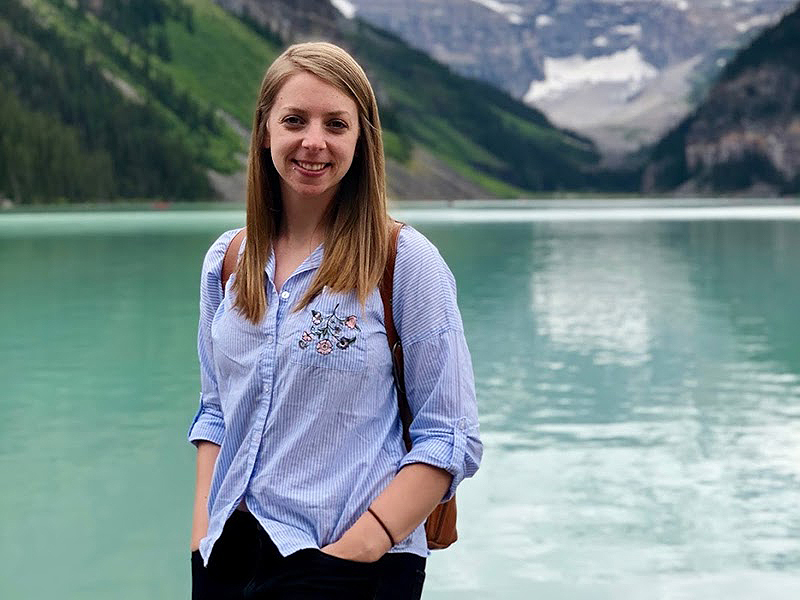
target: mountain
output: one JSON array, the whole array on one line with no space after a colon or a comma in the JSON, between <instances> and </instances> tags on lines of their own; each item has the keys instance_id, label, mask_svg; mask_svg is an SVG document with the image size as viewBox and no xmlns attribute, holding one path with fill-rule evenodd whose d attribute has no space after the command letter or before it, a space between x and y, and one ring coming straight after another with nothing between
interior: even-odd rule
<instances>
[{"instance_id":1,"label":"mountain","mask_svg":"<svg viewBox=\"0 0 800 600\"><path fill-rule=\"evenodd\" d=\"M187 198L205 197L212 193L204 170L221 162L213 156L224 144L223 138L222 125L206 105L179 91L156 65L169 53L164 38L153 34L168 20L182 21L179 5L155 0L143 0L141 4L157 10L126 21L128 39L114 34L99 15L109 20L123 19L123 12L97 9L97 16L64 2L34 3L5 0L0 5L0 196L9 196L19 202L63 202L96 198L165 196ZM191 27L191 20L180 23L180 27ZM152 55L139 51L145 46L151 51Z\"/></svg>"},{"instance_id":2,"label":"mountain","mask_svg":"<svg viewBox=\"0 0 800 600\"><path fill-rule=\"evenodd\" d=\"M787 194L800 192L800 59L800 5L775 26L764 32L748 47L727 64L720 77L698 108L655 146L643 178L643 191L677 191L683 193L742 193L771 195L777 193Z\"/></svg>"},{"instance_id":3,"label":"mountain","mask_svg":"<svg viewBox=\"0 0 800 600\"><path fill-rule=\"evenodd\" d=\"M243 17L254 20L269 31L292 41L308 39L328 39L349 49L365 67L376 89L391 148L398 145L407 152L409 163L389 165L394 180L412 186L447 175L448 181L437 181L450 187L455 176L467 177L493 195L519 195L519 190L546 191L573 189L599 189L628 184L625 176L603 173L597 169L598 154L587 139L553 127L542 113L481 82L456 75L421 52L411 49L397 37L352 17L352 11L340 0L335 3L315 0L218 0L218 4ZM469 176L477 169L480 177Z\"/></svg>"},{"instance_id":4,"label":"mountain","mask_svg":"<svg viewBox=\"0 0 800 600\"><path fill-rule=\"evenodd\" d=\"M350 0L358 16L392 31L462 74L488 81L543 111L553 122L591 137L606 154L619 155L655 140L685 115L728 58L766 26L775 23L797 0L367 0Z\"/></svg>"},{"instance_id":5,"label":"mountain","mask_svg":"<svg viewBox=\"0 0 800 600\"><path fill-rule=\"evenodd\" d=\"M384 125L390 188L393 197L477 197L518 196L537 191L601 189L633 183L629 175L606 174L597 167L599 155L589 140L551 125L543 114L485 83L459 76L393 35L341 12L347 5L337 0L338 9L325 0L138 0L134 3L123 0L5 0L0 6L0 193L23 203L119 198L243 198L243 167L255 99L264 69L286 43L307 39L327 39L345 46L364 64L377 91Z\"/></svg>"}]
</instances>

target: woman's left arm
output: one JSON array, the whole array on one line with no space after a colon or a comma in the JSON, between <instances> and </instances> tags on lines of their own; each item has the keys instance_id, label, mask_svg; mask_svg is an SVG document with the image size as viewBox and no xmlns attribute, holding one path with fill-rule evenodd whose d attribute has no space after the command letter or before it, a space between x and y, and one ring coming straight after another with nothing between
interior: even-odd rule
<instances>
[{"instance_id":1,"label":"woman's left arm","mask_svg":"<svg viewBox=\"0 0 800 600\"><path fill-rule=\"evenodd\" d=\"M393 545L383 527L387 527L395 543L405 539L425 520L440 502L450 487L453 475L443 469L420 463L414 463L403 467L380 495L374 500L370 507L374 515L367 510L338 541L323 548L322 551L339 557L361 562L374 562L386 553Z\"/></svg>"},{"instance_id":2,"label":"woman's left arm","mask_svg":"<svg viewBox=\"0 0 800 600\"><path fill-rule=\"evenodd\" d=\"M413 447L400 462L398 473L370 507L342 537L323 550L341 557L365 561L376 560L392 546L407 538L428 516L437 504L450 499L461 481L477 471L482 456L472 366L456 300L456 281L436 249L418 231L402 231L398 246L393 297L393 313L399 336L403 341L406 392L413 419L409 429Z\"/></svg>"}]
</instances>

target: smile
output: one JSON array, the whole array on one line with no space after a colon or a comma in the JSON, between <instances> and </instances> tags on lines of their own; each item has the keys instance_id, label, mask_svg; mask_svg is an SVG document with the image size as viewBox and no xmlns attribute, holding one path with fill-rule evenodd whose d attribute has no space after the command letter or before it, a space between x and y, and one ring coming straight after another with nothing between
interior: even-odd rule
<instances>
[{"instance_id":1,"label":"smile","mask_svg":"<svg viewBox=\"0 0 800 600\"><path fill-rule=\"evenodd\" d=\"M326 167L330 165L330 163L324 162L310 162L295 160L291 161L303 170L311 172L317 172L321 171Z\"/></svg>"}]
</instances>

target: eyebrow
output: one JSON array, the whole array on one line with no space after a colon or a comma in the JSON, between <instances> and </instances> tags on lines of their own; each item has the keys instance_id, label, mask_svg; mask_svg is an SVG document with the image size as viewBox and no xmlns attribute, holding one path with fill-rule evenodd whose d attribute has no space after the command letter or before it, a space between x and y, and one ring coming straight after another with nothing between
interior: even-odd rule
<instances>
[{"instance_id":1,"label":"eyebrow","mask_svg":"<svg viewBox=\"0 0 800 600\"><path fill-rule=\"evenodd\" d=\"M297 107L288 106L286 107L281 107L280 111L284 112L288 112L304 114L308 114L307 110ZM339 117L343 116L352 117L352 114L348 111L333 111L325 113L325 116L332 117Z\"/></svg>"}]
</instances>

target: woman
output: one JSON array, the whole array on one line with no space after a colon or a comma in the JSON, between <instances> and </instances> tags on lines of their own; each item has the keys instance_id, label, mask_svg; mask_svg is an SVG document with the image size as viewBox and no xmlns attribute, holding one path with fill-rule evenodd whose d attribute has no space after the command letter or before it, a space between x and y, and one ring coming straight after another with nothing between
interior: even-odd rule
<instances>
[{"instance_id":1,"label":"woman","mask_svg":"<svg viewBox=\"0 0 800 600\"><path fill-rule=\"evenodd\" d=\"M192 533L193 598L420 598L427 548L423 522L437 504L451 497L460 481L477 470L481 455L471 364L457 307L454 279L435 248L413 228L403 227L397 243L392 313L405 349L405 375L409 404L414 418L410 428L414 448L407 453L403 444L381 299L377 288L386 264L392 221L387 217L382 139L375 96L363 71L345 51L326 42L292 45L269 67L261 87L249 154L246 234L236 271L223 290L221 262L236 230L223 234L209 249L203 265L198 343L201 372L201 405L188 434L197 447L197 482Z\"/></svg>"}]
</instances>

